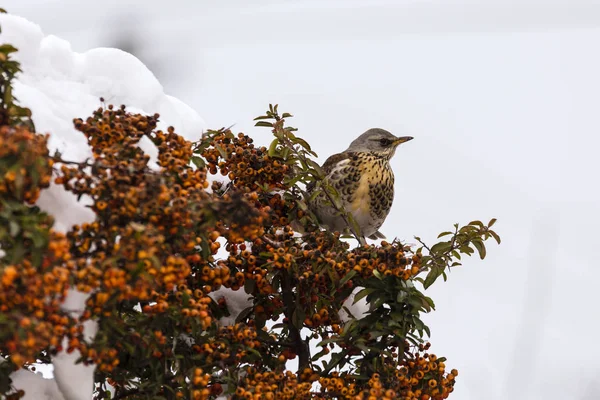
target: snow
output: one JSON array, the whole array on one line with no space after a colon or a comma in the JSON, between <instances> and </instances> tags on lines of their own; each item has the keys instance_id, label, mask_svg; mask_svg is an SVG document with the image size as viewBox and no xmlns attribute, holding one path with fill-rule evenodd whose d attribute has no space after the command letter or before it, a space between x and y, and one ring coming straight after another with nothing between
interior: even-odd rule
<instances>
[{"instance_id":1,"label":"snow","mask_svg":"<svg viewBox=\"0 0 600 400\"><path fill-rule=\"evenodd\" d=\"M342 307L338 313L341 321L345 323L351 320L359 320L365 317L369 310L369 305L366 300L366 297L364 297L355 302L355 297L364 287L356 287L353 291L344 302Z\"/></svg>"},{"instance_id":2,"label":"snow","mask_svg":"<svg viewBox=\"0 0 600 400\"><path fill-rule=\"evenodd\" d=\"M92 397L93 391L95 365L84 365L75 363L79 356L78 352L74 351L69 353L63 351L51 359L54 367L54 376L58 387L66 400L88 399ZM81 316L85 309L85 304L89 296L89 293L84 293L74 289L70 289L62 306L63 310L69 312L71 316L77 318ZM92 340L97 332L97 321L89 320L83 323L84 327L83 335L86 340ZM68 339L64 337L62 345L65 350L68 346Z\"/></svg>"},{"instance_id":3,"label":"snow","mask_svg":"<svg viewBox=\"0 0 600 400\"><path fill-rule=\"evenodd\" d=\"M23 72L15 83L14 92L20 103L32 110L37 132L50 132L49 151L59 150L67 160L82 161L92 156L85 137L73 128L72 118L84 118L101 105L99 98L103 97L107 104L126 105L133 111L151 114L157 112L162 115L159 128L164 129L170 125L175 126L180 134L190 141L200 138L205 126L201 117L188 106L177 99L164 93L162 86L144 64L132 55L117 49L99 48L80 53L72 51L69 43L55 36L44 36L39 26L20 17L2 14L0 18L2 29L0 43L10 43L20 50L13 56L20 62ZM79 204L73 195L53 185L41 195L38 206L56 217L55 229L65 232L74 224L92 221L95 215L86 207L90 199L83 198ZM140 145L154 160L158 152L150 141L143 141Z\"/></svg>"},{"instance_id":4,"label":"snow","mask_svg":"<svg viewBox=\"0 0 600 400\"><path fill-rule=\"evenodd\" d=\"M151 139L144 135L138 142L138 147L147 155L151 157L148 163L149 168L155 171L159 171L160 167L158 164L158 157L159 153L158 149L151 140Z\"/></svg>"},{"instance_id":5,"label":"snow","mask_svg":"<svg viewBox=\"0 0 600 400\"><path fill-rule=\"evenodd\" d=\"M45 36L39 26L15 15L0 14L0 44L9 43L20 49L13 57L20 62L22 71L14 85L14 94L22 106L29 107L32 111L37 131L50 133L49 146L51 154L55 151L60 151L65 159L73 161L82 161L92 156L84 135L74 129L72 119L85 118L101 105L99 98L104 97L106 104L125 105L132 111L151 114L158 112L161 116L160 129L172 126L186 139L194 141L200 138L204 129L204 121L196 112L179 100L164 93L163 87L145 65L132 55L117 49L99 48L82 53L73 52L68 42L55 36ZM11 375L15 387L26 389L26 399L67 400L83 400L92 398L94 367L75 363L80 354L62 352L52 359L54 379L44 379L41 375L25 370L20 370ZM54 228L65 233L72 225L93 221L94 215L89 209L90 199L85 197L78 202L75 196L52 183L50 188L42 192L38 204L41 208L54 216L56 220ZM76 317L83 312L88 294L70 290L62 308ZM156 169L158 150L149 139L145 138L139 142L139 147L151 157L150 167ZM83 334L91 340L95 335L98 324L94 321L85 321Z\"/></svg>"},{"instance_id":6,"label":"snow","mask_svg":"<svg viewBox=\"0 0 600 400\"><path fill-rule=\"evenodd\" d=\"M597 182L600 121L597 111L600 107L600 58L594 49L600 39L600 2L587 0L430 0L315 0L293 3L283 0L208 2L180 2L170 7L160 0L146 0L142 11L138 2L61 0L3 0L2 6L41 24L45 31L61 35L78 51L113 43L127 27L128 38L135 35L140 56L148 55L163 85L198 110L216 127L232 125L254 137L256 145L268 145L268 130L253 127L253 118L263 113L266 105L273 102L295 115L291 121L322 159L345 148L354 135L374 125L415 136L414 144L391 160L396 176L396 200L382 230L389 236L411 240L413 234L428 240L457 222L496 217L503 244L490 247L484 263L474 257L453 271L447 282L434 285L425 293L436 301L436 311L425 316L432 331L432 350L461 372L452 399L596 399L600 376L600 343L596 338L600 325L596 316L597 282L600 277L596 252L596 228L600 223L600 191ZM543 245L555 264L542 270L542 281L530 253L537 242ZM555 221L549 236L558 235L556 246L549 246L534 228L543 219ZM585 351L555 351L573 342L574 331ZM277 60L294 60L283 65L264 53L276 48ZM527 311L536 316L537 322L523 325ZM135 24L122 23L140 15Z\"/></svg>"},{"instance_id":7,"label":"snow","mask_svg":"<svg viewBox=\"0 0 600 400\"><path fill-rule=\"evenodd\" d=\"M59 388L56 381L53 379L46 379L39 373L35 373L24 369L20 369L11 375L12 383L14 387L25 390L25 400L67 400Z\"/></svg>"},{"instance_id":8,"label":"snow","mask_svg":"<svg viewBox=\"0 0 600 400\"><path fill-rule=\"evenodd\" d=\"M246 293L242 287L236 291L222 286L221 288L208 294L213 300L218 302L218 299L225 298L226 302L226 305L230 315L219 319L219 323L223 326L230 326L235 324L235 320L242 311L248 307L252 306L251 296Z\"/></svg>"}]
</instances>

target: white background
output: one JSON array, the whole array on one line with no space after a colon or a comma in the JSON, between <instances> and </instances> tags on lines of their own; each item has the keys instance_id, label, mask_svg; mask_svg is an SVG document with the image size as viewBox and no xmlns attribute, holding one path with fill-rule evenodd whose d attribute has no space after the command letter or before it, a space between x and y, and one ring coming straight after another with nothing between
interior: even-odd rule
<instances>
[{"instance_id":1,"label":"white background","mask_svg":"<svg viewBox=\"0 0 600 400\"><path fill-rule=\"evenodd\" d=\"M598 149L600 145L600 3L591 1L406 1L329 0L321 1L137 1L5 0L1 6L40 25L46 34L61 36L80 52L99 46L123 45L123 36L136 46L135 53L153 70L168 92L190 105L214 128L236 124L234 130L249 132L261 145L269 142L269 130L252 128L252 118L263 112L270 101L295 115L291 122L323 158L344 149L354 137L371 127L383 127L398 135L412 135L416 139L400 147L392 163L396 172L396 200L382 231L414 243L413 234L431 241L455 222L498 217L496 229L504 241L500 247L490 242L486 261L472 259L426 293L436 300L437 310L426 318L432 328L432 352L448 357L447 366L461 371L453 399L561 399L599 400L600 370L599 318L597 294L600 269L597 252L600 198Z\"/></svg>"}]
</instances>

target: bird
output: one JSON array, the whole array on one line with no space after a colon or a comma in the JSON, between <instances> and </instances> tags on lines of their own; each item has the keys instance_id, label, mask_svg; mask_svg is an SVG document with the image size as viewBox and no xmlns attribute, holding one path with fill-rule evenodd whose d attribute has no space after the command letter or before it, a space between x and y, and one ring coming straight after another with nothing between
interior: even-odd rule
<instances>
[{"instance_id":1,"label":"bird","mask_svg":"<svg viewBox=\"0 0 600 400\"><path fill-rule=\"evenodd\" d=\"M345 151L329 156L321 167L324 173L324 183L336 189L342 206L346 212L352 216L358 227L363 242L365 237L375 240L386 238L379 230L390 211L394 196L394 174L389 161L394 155L398 146L414 138L410 136L397 137L388 131L380 128L372 128L363 133L354 140ZM327 228L331 231L344 233L353 231L349 224L349 219L344 217L336 207L332 206L332 202L323 188L319 188L315 181L306 187L310 198L308 206L318 219L322 227ZM316 189L319 193L313 194Z\"/></svg>"}]
</instances>

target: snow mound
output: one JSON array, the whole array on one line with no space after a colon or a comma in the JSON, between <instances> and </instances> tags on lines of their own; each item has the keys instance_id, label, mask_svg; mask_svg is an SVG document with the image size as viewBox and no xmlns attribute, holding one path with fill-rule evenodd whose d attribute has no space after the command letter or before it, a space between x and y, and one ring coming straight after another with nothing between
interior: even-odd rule
<instances>
[{"instance_id":1,"label":"snow mound","mask_svg":"<svg viewBox=\"0 0 600 400\"><path fill-rule=\"evenodd\" d=\"M16 387L25 390L26 393L24 399L27 400L66 400L59 388L55 380L51 379L45 379L41 374L22 369L11 374L12 384Z\"/></svg>"},{"instance_id":2,"label":"snow mound","mask_svg":"<svg viewBox=\"0 0 600 400\"><path fill-rule=\"evenodd\" d=\"M31 109L37 132L50 133L49 146L50 152L60 151L65 159L73 161L83 161L92 156L84 135L74 129L73 118L85 118L101 105L100 96L105 99L106 104L125 105L133 112L152 114L157 112L161 115L159 128L164 130L169 126L174 126L179 134L191 141L197 141L202 135L205 125L201 117L192 109L177 99L165 94L162 86L147 67L133 55L116 49L100 48L81 53L73 52L69 43L55 36L45 36L39 26L21 17L0 13L0 44L11 44L20 50L13 57L21 63L21 71L14 85L14 94L20 105ZM37 374L22 369L11 375L15 387L26 389L26 399L71 400L87 400L92 398L94 367L74 363L79 354L59 353L53 360L55 380L48 380ZM49 189L43 191L37 204L41 208L55 217L55 230L66 232L72 225L93 221L94 215L87 206L92 200L84 197L78 202L76 197L59 186L52 183ZM63 306L65 310L77 315L82 312L88 295L71 289ZM142 140L139 145L151 158L151 168L157 168L156 162L158 150L150 140ZM83 333L88 337L93 337L97 329L96 321L86 321Z\"/></svg>"},{"instance_id":3,"label":"snow mound","mask_svg":"<svg viewBox=\"0 0 600 400\"><path fill-rule=\"evenodd\" d=\"M75 364L80 355L76 351L69 353L63 351L53 357L52 362L54 369L54 375L56 383L62 394L66 400L88 399L92 397L94 384L94 376L95 366L91 365ZM75 317L80 317L85 309L85 303L89 297L89 293L83 293L74 289L70 289L61 308ZM97 331L97 321L88 320L83 323L84 327L84 336L87 341L93 339ZM65 350L68 346L68 339L64 337L62 345Z\"/></svg>"},{"instance_id":4,"label":"snow mound","mask_svg":"<svg viewBox=\"0 0 600 400\"><path fill-rule=\"evenodd\" d=\"M50 133L49 146L51 153L58 149L67 160L82 161L92 156L85 137L73 128L73 118L85 118L101 105L99 98L104 97L106 104L125 105L132 111L149 114L161 114L159 129L174 126L185 139L194 141L200 138L205 127L203 119L192 109L174 97L165 94L162 86L147 67L134 56L118 49L100 48L81 53L74 52L69 43L55 36L45 36L39 26L21 17L0 13L0 44L11 44L20 50L13 57L21 63L22 71L14 85L14 93L21 105L31 109L37 132ZM49 190L44 191L38 203L41 208L56 217L56 229L64 232L74 224L91 221L94 214L86 207L90 199L83 199L78 203L75 196L52 184ZM152 143L143 143L143 150L152 155L157 154Z\"/></svg>"}]
</instances>

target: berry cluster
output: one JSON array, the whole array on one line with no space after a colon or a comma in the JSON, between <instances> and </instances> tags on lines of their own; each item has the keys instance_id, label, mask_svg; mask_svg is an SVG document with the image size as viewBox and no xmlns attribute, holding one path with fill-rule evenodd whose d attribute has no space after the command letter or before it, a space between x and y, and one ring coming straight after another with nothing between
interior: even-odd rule
<instances>
[{"instance_id":1,"label":"berry cluster","mask_svg":"<svg viewBox=\"0 0 600 400\"><path fill-rule=\"evenodd\" d=\"M26 202L28 204L34 204L37 200L41 190L49 186L51 179L53 161L49 158L47 144L48 136L36 134L23 127L0 126L0 133L0 180L0 196Z\"/></svg>"},{"instance_id":2,"label":"berry cluster","mask_svg":"<svg viewBox=\"0 0 600 400\"><path fill-rule=\"evenodd\" d=\"M231 281L229 268L215 262L214 257L220 246L218 239L222 234L230 244L257 238L262 232L264 211L255 207L251 199L236 192L218 197L207 191L206 169L191 167L192 145L170 127L166 132L155 130L159 115L147 116L129 114L124 106L117 109L110 106L96 110L86 121L77 118L74 126L86 136L93 152L93 160L76 164L57 159L61 166L56 183L79 196L89 196L97 216L96 222L74 226L68 235L77 268L74 275L78 290L93 293L88 302L88 309L82 319L111 316L119 326L133 328L132 322L151 324L167 317L178 321L184 331L209 328L214 322L207 293ZM122 354L122 344L116 339L108 352L96 343L87 345L82 337L73 337L69 342L79 349L86 360L97 362L101 371L112 372L116 367L127 368L123 363L102 356L116 349ZM169 345L166 339L140 332L139 342L146 347L157 346L150 354L159 359L170 356ZM157 145L160 173L149 169L149 156L140 149L139 142L144 136ZM131 301L145 302L140 314L126 319L115 309Z\"/></svg>"},{"instance_id":3,"label":"berry cluster","mask_svg":"<svg viewBox=\"0 0 600 400\"><path fill-rule=\"evenodd\" d=\"M270 191L274 189L285 189L282 182L287 175L291 173L291 168L280 159L270 157L265 147L255 147L251 138L243 134L233 135L228 129L210 135L210 147L205 147L201 153L206 161L208 171L212 174L216 174L218 170L222 176L228 176L234 186L246 192L251 192L259 190Z\"/></svg>"},{"instance_id":4,"label":"berry cluster","mask_svg":"<svg viewBox=\"0 0 600 400\"><path fill-rule=\"evenodd\" d=\"M8 354L17 367L34 360L42 350L52 353L62 349L62 338L67 338L65 351L79 353L84 364L96 363L98 378L114 386L122 398L145 396L209 399L225 394L236 399L445 399L453 389L456 372L446 373L444 361L403 339L419 326L414 322L424 297L406 284L424 271L424 257L397 241L351 249L338 233L309 229L300 237L292 227L296 220L310 218L302 209L300 188L290 183L300 164L286 161L263 147L255 147L250 137L225 130L210 132L197 144L189 143L172 128L157 130L158 115L146 116L128 113L125 107L98 108L87 120L75 119L74 126L87 138L94 157L79 163L47 155L45 137L2 127L7 143L4 150L21 175L10 175L15 169L6 170L2 196L14 195L21 186L19 203L34 203L40 189L48 185L53 165L57 184L76 195L87 198L97 218L92 222L74 226L65 236L53 232L49 216L39 225L47 233L39 260L28 247L22 258L0 269L0 314L9 316L9 335L0 335L0 352ZM360 321L348 328L338 317L344 302L357 285L390 296L384 300L392 307L378 309L385 320L408 317L402 331L384 325L375 337L371 322ZM227 299L212 300L209 293L222 287L245 291L253 301L232 326L222 326L216 321L227 312ZM340 365L358 366L342 374L337 367L317 367L306 353L300 329L311 329L310 338L322 340L320 357L337 349L344 353ZM60 310L60 304L70 285L90 294L84 314L76 320ZM158 170L149 166L150 158L140 147L140 140L150 140L158 149ZM93 342L84 337L82 323L91 318L99 322L99 330ZM288 361L298 359L300 366L297 375L285 369ZM228 176L231 182L227 185L209 180L217 173ZM145 385L132 391L131 383L143 376ZM268 329L266 320L277 321L277 329ZM364 347L381 348L379 353L365 352ZM398 296L398 287L407 291L405 298ZM379 361L377 368L367 363L376 357ZM222 246L227 253L225 257L216 257ZM24 139L33 145L19 145Z\"/></svg>"},{"instance_id":5,"label":"berry cluster","mask_svg":"<svg viewBox=\"0 0 600 400\"><path fill-rule=\"evenodd\" d=\"M0 323L0 352L10 355L11 362L18 366L34 361L40 350L50 347L59 348L62 337L73 329L78 330L72 318L62 312L60 307L69 286L74 264L70 256L68 242L64 235L52 231L47 249L40 263L35 262L30 258L26 258L19 263L5 265L0 271L0 313L3 317Z\"/></svg>"}]
</instances>

